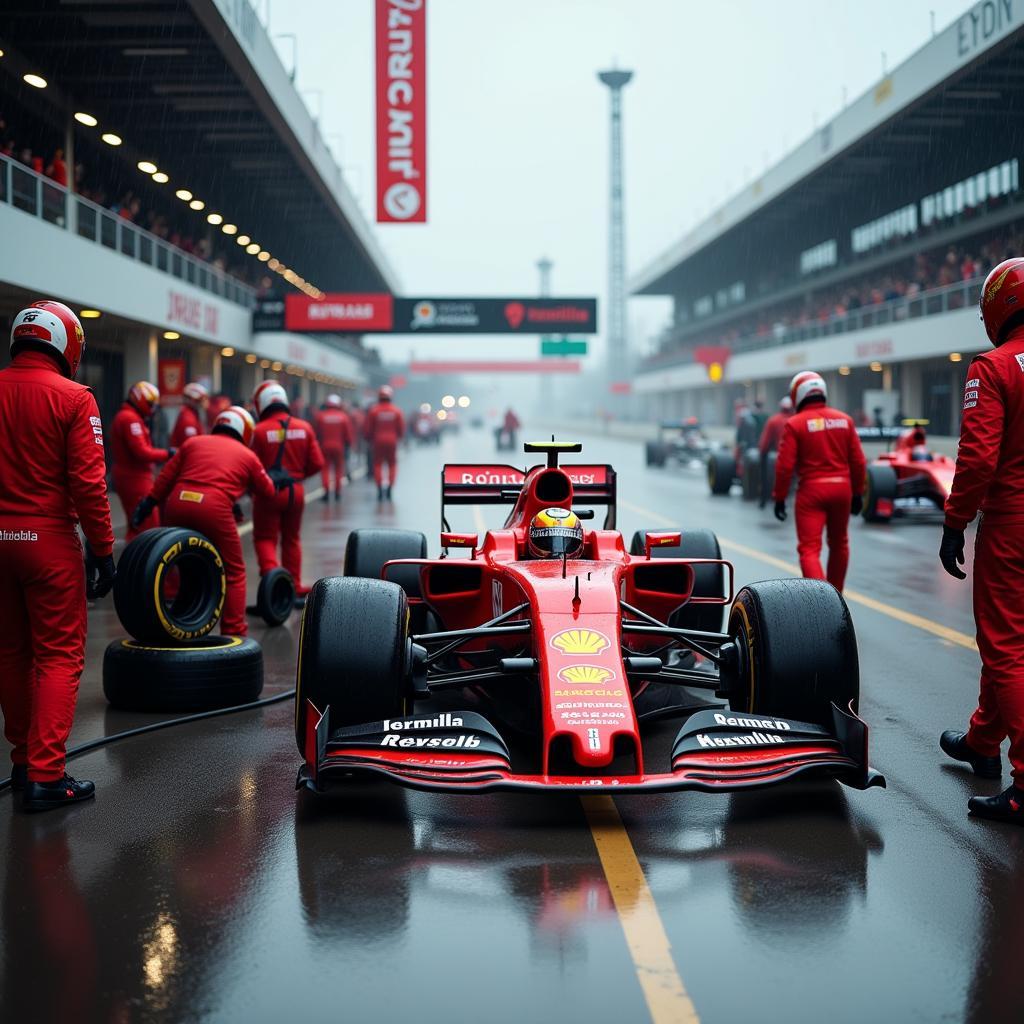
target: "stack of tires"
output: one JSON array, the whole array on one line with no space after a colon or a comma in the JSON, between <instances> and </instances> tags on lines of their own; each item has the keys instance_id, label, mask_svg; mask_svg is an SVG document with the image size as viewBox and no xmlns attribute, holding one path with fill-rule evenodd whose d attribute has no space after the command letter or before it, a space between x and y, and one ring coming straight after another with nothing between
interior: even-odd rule
<instances>
[{"instance_id":1,"label":"stack of tires","mask_svg":"<svg viewBox=\"0 0 1024 1024\"><path fill-rule=\"evenodd\" d=\"M234 706L258 699L263 687L263 663L261 646L251 639L214 634L226 597L226 576L221 556L212 543L199 532L182 528L157 528L144 532L124 548L113 593L116 612L129 637L112 642L105 651L103 666L104 695L113 707L137 711L194 711Z\"/></svg>"}]
</instances>

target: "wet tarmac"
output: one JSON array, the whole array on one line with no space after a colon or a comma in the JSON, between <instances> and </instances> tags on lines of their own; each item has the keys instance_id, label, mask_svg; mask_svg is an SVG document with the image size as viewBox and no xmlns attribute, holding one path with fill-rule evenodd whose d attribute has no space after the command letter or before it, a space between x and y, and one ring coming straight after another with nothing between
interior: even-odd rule
<instances>
[{"instance_id":1,"label":"wet tarmac","mask_svg":"<svg viewBox=\"0 0 1024 1024\"><path fill-rule=\"evenodd\" d=\"M872 760L890 787L861 793L823 782L727 797L692 793L621 797L614 802L642 875L612 877L594 842L593 815L575 796L440 796L367 785L321 801L296 794L291 702L125 741L80 758L71 770L98 783L96 802L59 812L27 817L0 795L0 890L3 894L0 1015L4 1021L458 1021L967 1021L988 1024L1024 1021L1024 997L1017 962L1024 933L1024 833L965 817L968 796L1000 789L942 761L936 737L967 719L978 686L969 587L942 574L935 557L939 531L934 522L852 527L851 605L860 643L863 714L872 729ZM736 564L738 583L781 575L795 560L793 529L735 497L711 499L699 472L643 468L640 444L586 437L585 458L614 463L619 471L620 528L711 526ZM436 551L439 468L443 459L497 461L485 433L468 431L440 446L404 454L393 507L378 508L370 483L354 482L341 505L313 500L306 509L305 568L310 577L340 572L345 537L352 526L379 523L422 529ZM162 717L111 711L103 700L100 671L103 648L120 633L109 598L91 611L89 649L72 744ZM298 620L283 629L252 628L265 649L267 696L292 686ZM651 962L662 947L687 997L650 998ZM475 529L474 512L467 507L452 526Z\"/></svg>"}]
</instances>

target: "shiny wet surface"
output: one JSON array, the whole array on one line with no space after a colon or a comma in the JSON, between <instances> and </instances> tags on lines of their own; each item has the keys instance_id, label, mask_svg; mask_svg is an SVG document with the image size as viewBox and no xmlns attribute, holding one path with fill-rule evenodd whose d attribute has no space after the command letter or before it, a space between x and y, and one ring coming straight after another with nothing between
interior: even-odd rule
<instances>
[{"instance_id":1,"label":"shiny wet surface","mask_svg":"<svg viewBox=\"0 0 1024 1024\"><path fill-rule=\"evenodd\" d=\"M46 815L24 816L0 795L0 876L3 916L0 1004L4 1021L316 1020L644 1020L649 1015L612 895L579 799L566 796L438 796L375 785L317 801L292 790L297 764L289 703L121 742L73 762L72 771L97 782L96 802ZM1024 896L1024 833L966 818L967 796L1000 789L941 761L937 734L967 721L977 686L978 654L863 604L851 604L860 643L864 715L872 729L872 763L888 776L889 790L860 793L823 782L728 796L685 794L621 797L616 802L664 925L676 968L702 1021L1021 1021L1024 1015L1018 964ZM711 526L724 541L795 563L793 528L734 498L711 499L699 472L643 469L640 444L586 438L585 458L617 465L621 528ZM404 454L393 508L378 509L371 484L356 480L340 506L313 501L306 510L305 567L310 577L338 572L349 527L376 523L423 529L435 552L440 461L497 460L484 432L465 432L441 447ZM851 589L971 635L970 589L940 573L935 523L904 522L885 527L852 526ZM107 710L100 682L101 651L119 631L108 599L90 613L89 656L72 744L158 718ZM292 686L298 620L279 630L252 629L265 648L268 695ZM779 568L734 550L738 583L780 575ZM475 529L473 509L456 510L452 528ZM654 741L659 751L676 729L665 724Z\"/></svg>"}]
</instances>

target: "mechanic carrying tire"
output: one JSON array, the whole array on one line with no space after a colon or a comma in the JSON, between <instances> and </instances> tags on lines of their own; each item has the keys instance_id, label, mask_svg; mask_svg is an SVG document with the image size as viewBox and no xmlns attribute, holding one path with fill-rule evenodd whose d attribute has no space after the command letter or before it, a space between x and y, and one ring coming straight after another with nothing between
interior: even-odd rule
<instances>
[{"instance_id":1,"label":"mechanic carrying tire","mask_svg":"<svg viewBox=\"0 0 1024 1024\"><path fill-rule=\"evenodd\" d=\"M950 730L943 733L939 743L947 756L969 763L977 776L994 779L1001 776L1000 744L1008 736L1013 782L1005 791L993 797L975 796L967 802L970 814L1024 826L1024 373L1024 257L1002 261L987 277L981 289L981 316L994 350L975 357L967 373L955 476L945 507L945 521L939 556L945 572L963 581L965 527L982 511L975 543L973 604L982 665L979 700L966 733Z\"/></svg>"},{"instance_id":2,"label":"mechanic carrying tire","mask_svg":"<svg viewBox=\"0 0 1024 1024\"><path fill-rule=\"evenodd\" d=\"M226 593L223 606L222 632L235 636L248 635L245 614L246 570L233 507L245 491L252 491L259 498L270 500L275 494L275 486L250 446L256 429L252 418L244 408L233 406L218 415L211 433L190 438L164 468L154 485L151 494L141 501L132 518L142 522L151 507L163 502L166 523L198 531L210 540L222 558L226 575Z\"/></svg>"},{"instance_id":3,"label":"mechanic carrying tire","mask_svg":"<svg viewBox=\"0 0 1024 1024\"><path fill-rule=\"evenodd\" d=\"M807 371L796 374L791 383L790 396L796 411L785 424L779 448L773 492L775 517L782 523L787 519L786 500L794 473L799 477L795 504L799 559L803 577L826 580L842 592L849 559L848 527L850 515L860 515L862 505L866 462L852 417L827 405L827 386L818 373ZM827 532L829 551L827 572L821 568L822 530Z\"/></svg>"},{"instance_id":4,"label":"mechanic carrying tire","mask_svg":"<svg viewBox=\"0 0 1024 1024\"><path fill-rule=\"evenodd\" d=\"M297 602L301 602L310 589L301 582L302 552L300 535L305 503L304 481L324 468L324 458L312 426L305 421L290 415L288 398L284 387L276 381L265 381L256 390L253 399L260 421L255 428L252 448L278 491L269 497L259 493L255 495L253 505L253 541L262 577L282 563L293 578ZM281 550L280 563L277 550L279 538Z\"/></svg>"},{"instance_id":5,"label":"mechanic carrying tire","mask_svg":"<svg viewBox=\"0 0 1024 1024\"><path fill-rule=\"evenodd\" d=\"M7 440L0 448L0 636L0 697L6 737L11 746L11 788L22 791L22 808L31 811L47 810L93 797L96 788L91 781L77 781L66 773L66 744L73 722L80 677L84 668L87 621L86 600L104 597L114 583L113 535L106 488L102 425L92 391L73 381L86 345L80 320L65 304L42 300L21 311L13 321L10 345L12 363L0 372L0 435ZM75 522L79 521L86 538L86 572Z\"/></svg>"}]
</instances>

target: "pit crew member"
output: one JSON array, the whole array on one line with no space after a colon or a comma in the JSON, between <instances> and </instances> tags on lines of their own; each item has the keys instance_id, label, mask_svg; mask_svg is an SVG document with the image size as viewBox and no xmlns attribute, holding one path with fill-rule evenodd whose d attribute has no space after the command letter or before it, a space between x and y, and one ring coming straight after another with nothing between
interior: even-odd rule
<instances>
[{"instance_id":1,"label":"pit crew member","mask_svg":"<svg viewBox=\"0 0 1024 1024\"><path fill-rule=\"evenodd\" d=\"M124 403L111 423L111 439L113 458L113 483L128 520L125 538L129 542L142 531L160 525L159 510L154 506L147 517L136 526L132 525L132 516L140 501L149 494L152 488L154 467L170 458L174 450L153 447L149 425L160 402L160 391L151 382L139 381L130 388Z\"/></svg>"},{"instance_id":2,"label":"pit crew member","mask_svg":"<svg viewBox=\"0 0 1024 1024\"><path fill-rule=\"evenodd\" d=\"M779 447L773 493L775 517L782 523L787 517L785 504L794 473L799 477L795 504L798 551L802 574L805 578L825 579L842 592L849 559L848 527L850 514L860 514L866 473L865 457L851 417L827 405L827 386L817 373L806 371L796 375L791 382L790 395L795 411L785 425ZM829 552L826 572L821 567L822 530L827 532Z\"/></svg>"},{"instance_id":3,"label":"pit crew member","mask_svg":"<svg viewBox=\"0 0 1024 1024\"><path fill-rule=\"evenodd\" d=\"M772 452L777 451L786 424L793 412L793 406L792 399L787 395L780 400L778 411L768 418L762 431L758 445L760 454L761 484L761 491L759 507L763 509L767 503L769 496L767 469L768 455Z\"/></svg>"},{"instance_id":4,"label":"pit crew member","mask_svg":"<svg viewBox=\"0 0 1024 1024\"><path fill-rule=\"evenodd\" d=\"M221 632L226 635L244 636L248 633L245 615L246 591L246 569L233 508L240 497L248 491L258 500L271 501L275 494L275 486L251 447L255 431L253 419L244 408L233 406L219 414L210 433L189 438L177 453L163 468L152 488L152 493L141 501L133 516L133 522L141 522L153 506L163 504L166 525L192 528L205 535L216 547L224 563L227 580L227 589L221 623Z\"/></svg>"},{"instance_id":5,"label":"pit crew member","mask_svg":"<svg viewBox=\"0 0 1024 1024\"><path fill-rule=\"evenodd\" d=\"M35 811L67 805L94 796L94 783L72 779L65 770L65 745L72 726L80 677L84 666L87 621L86 600L104 596L112 587L115 575L111 521L105 481L103 434L98 408L90 389L73 381L85 347L83 328L69 307L47 299L21 311L14 320L11 335L12 363L0 372L0 431L5 438L24 440L0 446L0 651L0 699L6 736L12 747L12 788L22 790L23 808ZM87 541L85 574L82 570L83 551L75 527L80 522Z\"/></svg>"},{"instance_id":6,"label":"pit crew member","mask_svg":"<svg viewBox=\"0 0 1024 1024\"><path fill-rule=\"evenodd\" d=\"M369 445L369 456L372 463L374 479L378 489L378 501L391 500L393 487L397 474L397 447L405 432L405 425L403 413L393 403L393 389L385 384L379 389L378 401L367 412L364 424L364 435ZM384 482L384 471L387 467L387 483Z\"/></svg>"},{"instance_id":7,"label":"pit crew member","mask_svg":"<svg viewBox=\"0 0 1024 1024\"><path fill-rule=\"evenodd\" d=\"M351 420L345 411L340 396L336 394L329 394L326 399L323 406L317 413L314 420L316 434L324 459L322 478L324 493L321 500L329 501L332 491L331 473L333 469L333 492L336 500L340 501L342 492L342 478L345 472L349 450L353 443L353 429Z\"/></svg>"},{"instance_id":8,"label":"pit crew member","mask_svg":"<svg viewBox=\"0 0 1024 1024\"><path fill-rule=\"evenodd\" d=\"M170 438L170 446L177 448L188 438L206 432L203 423L205 412L209 405L209 391L203 384L196 382L189 382L183 390L183 403Z\"/></svg>"},{"instance_id":9,"label":"pit crew member","mask_svg":"<svg viewBox=\"0 0 1024 1024\"><path fill-rule=\"evenodd\" d=\"M981 317L994 350L975 357L967 373L956 472L946 504L940 559L948 574L963 580L965 528L981 510L982 518L975 541L973 599L977 641L982 663L979 701L966 733L951 730L943 733L939 743L947 755L970 764L977 775L987 779L1001 776L1000 745L1008 737L1013 783L996 797L972 796L968 805L972 815L1024 825L1024 257L1001 262L986 278L981 295Z\"/></svg>"},{"instance_id":10,"label":"pit crew member","mask_svg":"<svg viewBox=\"0 0 1024 1024\"><path fill-rule=\"evenodd\" d=\"M323 470L324 458L312 426L305 421L290 415L287 393L278 381L266 381L257 388L253 400L259 418L253 443L254 451L279 490L273 497L256 496L253 503L253 539L261 576L282 563L293 579L297 598L302 599L310 588L301 583L302 552L300 534L305 501L304 479ZM281 562L276 556L280 536Z\"/></svg>"}]
</instances>

